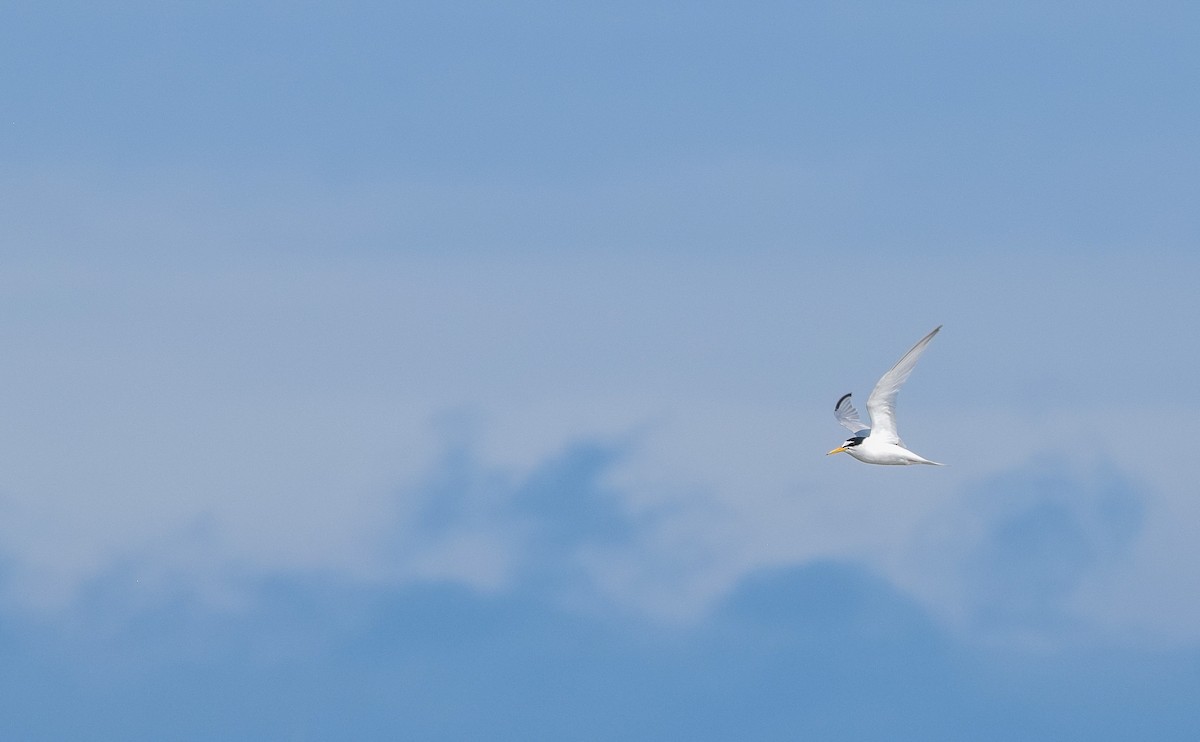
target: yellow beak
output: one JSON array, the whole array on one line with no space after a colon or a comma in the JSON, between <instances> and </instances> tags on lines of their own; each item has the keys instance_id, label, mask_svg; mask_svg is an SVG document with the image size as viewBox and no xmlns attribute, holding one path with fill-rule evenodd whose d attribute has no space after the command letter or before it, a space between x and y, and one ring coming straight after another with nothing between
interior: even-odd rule
<instances>
[{"instance_id":1,"label":"yellow beak","mask_svg":"<svg viewBox=\"0 0 1200 742\"><path fill-rule=\"evenodd\" d=\"M847 450L844 446L833 449L826 454L829 455L844 452Z\"/></svg>"}]
</instances>

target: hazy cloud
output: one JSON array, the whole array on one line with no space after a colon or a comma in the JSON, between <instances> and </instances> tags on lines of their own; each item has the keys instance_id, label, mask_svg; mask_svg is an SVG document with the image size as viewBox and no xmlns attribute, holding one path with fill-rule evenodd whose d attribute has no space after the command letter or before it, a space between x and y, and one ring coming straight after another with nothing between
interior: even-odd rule
<instances>
[{"instance_id":1,"label":"hazy cloud","mask_svg":"<svg viewBox=\"0 0 1200 742\"><path fill-rule=\"evenodd\" d=\"M1082 638L1097 628L1096 617L1077 613L1072 600L1079 589L1110 574L1130 557L1131 547L1140 530L1147 497L1144 489L1107 464L1086 469L1061 458L1041 457L1020 468L995 475L971 487L934 517L918 536L919 568L930 575L926 584L941 596L933 608L949 615L960 629L987 639L1010 639L1055 642Z\"/></svg>"}]
</instances>

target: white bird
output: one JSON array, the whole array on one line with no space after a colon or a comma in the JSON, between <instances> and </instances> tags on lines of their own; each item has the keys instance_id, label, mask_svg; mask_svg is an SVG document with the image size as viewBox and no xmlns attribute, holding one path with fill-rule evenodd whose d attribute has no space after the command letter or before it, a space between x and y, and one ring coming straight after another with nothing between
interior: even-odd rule
<instances>
[{"instance_id":1,"label":"white bird","mask_svg":"<svg viewBox=\"0 0 1200 742\"><path fill-rule=\"evenodd\" d=\"M940 329L939 325L910 349L877 383L867 400L867 409L871 422L870 428L863 424L858 413L850 402L851 394L843 395L835 405L835 416L840 424L855 434L826 455L844 452L864 463L887 465L929 464L939 466L944 465L926 459L908 450L898 435L895 417L895 404L898 391L910 375L923 351Z\"/></svg>"}]
</instances>

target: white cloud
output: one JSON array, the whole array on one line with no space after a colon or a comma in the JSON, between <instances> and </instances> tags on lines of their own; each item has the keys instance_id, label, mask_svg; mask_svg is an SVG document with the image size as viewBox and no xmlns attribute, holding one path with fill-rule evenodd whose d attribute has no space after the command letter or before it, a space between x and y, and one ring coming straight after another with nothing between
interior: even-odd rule
<instances>
[{"instance_id":1,"label":"white cloud","mask_svg":"<svg viewBox=\"0 0 1200 742\"><path fill-rule=\"evenodd\" d=\"M637 233L659 204L684 221L696 205L719 202L725 175L738 174L745 191L710 224L715 233L744 221L761 189L805 190L804 179L743 163L598 188L605 208L584 205L595 193L443 186L431 195L414 186L342 194L316 186L219 189L202 178L103 189L87 179L66 186L52 179L31 196L14 180L4 190L31 209L4 216L28 249L2 279L0 331L8 341L0 388L0 484L7 516L0 525L13 604L47 608L68 605L85 585L132 558L213 584L238 576L294 570L328 571L363 580L448 579L497 590L520 576L530 535L500 501L433 538L407 530L404 499L416 500L447 439L436 421L458 409L471 419L474 464L508 483L493 490L501 500L575 441L633 441L629 453L603 475L641 530L631 544L585 544L575 556L607 600L674 621L698 615L756 569L834 558L866 563L947 617L957 610L952 586L928 584L912 557L925 524L955 510L962 493L987 477L1025 465L1039 450L1070 452L1077 431L1147 489L1144 533L1103 580L1083 580L1073 601L1091 622L1185 637L1200 609L1173 587L1195 579L1185 559L1195 516L1190 468L1162 452L1160 389L1186 389L1199 362L1186 325L1197 299L1177 259L1097 257L1084 263L1055 255L956 261L921 252L877 271L883 251L834 248L808 237L796 250L780 248L778 223L733 252L706 241L702 256L675 246L640 255L633 242L610 254L601 248ZM841 436L829 407L846 390L862 395L911 339L942 321L947 325L899 402L906 436L916 449L952 466L936 471L872 468L822 456ZM558 220L513 252L465 249L473 233L501 227L511 243L543 212ZM62 202L82 202L69 235L47 215ZM412 549L383 553L376 546L390 528L412 539ZM593 219L593 234L575 239L571 214ZM211 524L201 547L182 537L199 522ZM463 211L476 214L450 233L439 232ZM451 243L455 257L439 257L427 248ZM1156 303L1143 301L1152 279Z\"/></svg>"}]
</instances>

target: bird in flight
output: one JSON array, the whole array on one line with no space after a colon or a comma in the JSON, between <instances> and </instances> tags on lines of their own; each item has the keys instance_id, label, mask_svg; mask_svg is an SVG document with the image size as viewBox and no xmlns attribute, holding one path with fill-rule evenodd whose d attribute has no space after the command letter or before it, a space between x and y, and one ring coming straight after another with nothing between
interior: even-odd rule
<instances>
[{"instance_id":1,"label":"bird in flight","mask_svg":"<svg viewBox=\"0 0 1200 742\"><path fill-rule=\"evenodd\" d=\"M845 394L836 403L834 411L837 421L852 432L853 436L827 454L846 453L864 463L887 465L927 464L941 466L942 464L928 460L908 450L898 435L895 417L895 404L898 391L910 375L923 351L941 328L940 324L910 349L877 383L867 400L867 409L871 422L870 427L864 425L850 400L851 394Z\"/></svg>"}]
</instances>

